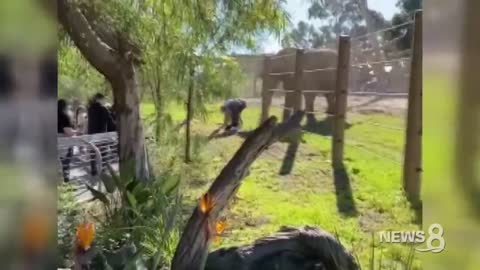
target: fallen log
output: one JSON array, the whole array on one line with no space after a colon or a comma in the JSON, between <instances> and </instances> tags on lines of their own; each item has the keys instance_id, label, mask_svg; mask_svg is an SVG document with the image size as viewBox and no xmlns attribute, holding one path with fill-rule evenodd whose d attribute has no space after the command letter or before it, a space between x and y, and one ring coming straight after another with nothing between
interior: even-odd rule
<instances>
[{"instance_id":1,"label":"fallen log","mask_svg":"<svg viewBox=\"0 0 480 270\"><path fill-rule=\"evenodd\" d=\"M328 233L317 228L307 226L299 229L287 227L284 227L274 236L262 238L254 242L253 244L240 247L224 248L220 249L209 254L205 270L221 270L225 269L232 270L355 270L359 269L352 255L344 249L340 242Z\"/></svg>"},{"instance_id":2,"label":"fallen log","mask_svg":"<svg viewBox=\"0 0 480 270\"><path fill-rule=\"evenodd\" d=\"M195 208L183 232L172 261L171 270L203 270L205 266L206 261L209 250L209 244L212 239L212 234L210 230L212 224L218 219L221 212L232 198L238 189L242 180L247 174L250 166L261 154L266 149L281 138L286 136L292 131L300 129L300 123L305 113L300 111L294 114L285 122L277 125L277 121L276 117L271 117L249 135L236 153L223 169L213 183L204 197L211 201L211 209L205 209L205 206L199 205Z\"/></svg>"}]
</instances>

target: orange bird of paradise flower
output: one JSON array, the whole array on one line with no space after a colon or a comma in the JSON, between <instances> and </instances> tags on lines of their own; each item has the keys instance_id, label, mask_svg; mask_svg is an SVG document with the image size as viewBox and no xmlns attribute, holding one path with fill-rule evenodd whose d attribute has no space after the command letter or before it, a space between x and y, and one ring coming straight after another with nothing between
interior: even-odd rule
<instances>
[{"instance_id":1,"label":"orange bird of paradise flower","mask_svg":"<svg viewBox=\"0 0 480 270\"><path fill-rule=\"evenodd\" d=\"M206 215L208 215L213 208L214 204L213 199L209 193L205 193L200 199L199 205L200 209L200 211Z\"/></svg>"},{"instance_id":2,"label":"orange bird of paradise flower","mask_svg":"<svg viewBox=\"0 0 480 270\"><path fill-rule=\"evenodd\" d=\"M23 246L25 249L38 251L44 249L48 243L49 235L49 223L48 219L44 213L31 213L27 215L25 220L22 225L23 229Z\"/></svg>"},{"instance_id":3,"label":"orange bird of paradise flower","mask_svg":"<svg viewBox=\"0 0 480 270\"><path fill-rule=\"evenodd\" d=\"M211 224L211 219L210 215L209 215L214 206L214 202L212 197L209 193L205 193L205 194L201 196L199 203L199 208L200 210L204 215L206 219L206 227L205 227L207 239L209 239L213 236L215 236L215 224Z\"/></svg>"},{"instance_id":4,"label":"orange bird of paradise flower","mask_svg":"<svg viewBox=\"0 0 480 270\"><path fill-rule=\"evenodd\" d=\"M86 251L90 248L95 236L95 228L93 223L82 223L77 226L76 236L77 244L77 245L85 251Z\"/></svg>"},{"instance_id":5,"label":"orange bird of paradise flower","mask_svg":"<svg viewBox=\"0 0 480 270\"><path fill-rule=\"evenodd\" d=\"M218 221L215 223L214 232L214 240L217 244L220 240L220 236L225 230L227 226L227 224L226 220L220 220L222 221Z\"/></svg>"},{"instance_id":6,"label":"orange bird of paradise flower","mask_svg":"<svg viewBox=\"0 0 480 270\"><path fill-rule=\"evenodd\" d=\"M221 235L224 231L226 227L227 223L226 224L226 220L221 220L223 221L217 221L215 225L215 231L216 235Z\"/></svg>"}]
</instances>

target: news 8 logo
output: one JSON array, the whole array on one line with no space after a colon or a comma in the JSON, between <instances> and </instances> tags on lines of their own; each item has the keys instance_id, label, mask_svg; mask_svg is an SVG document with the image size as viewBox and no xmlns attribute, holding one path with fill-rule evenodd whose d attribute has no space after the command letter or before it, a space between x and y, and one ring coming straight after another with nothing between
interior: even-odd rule
<instances>
[{"instance_id":1,"label":"news 8 logo","mask_svg":"<svg viewBox=\"0 0 480 270\"><path fill-rule=\"evenodd\" d=\"M445 244L446 246L445 240L443 237L444 230L443 228L440 224L434 223L435 224L431 224L428 230L429 237L426 240L425 245L426 243L426 248L416 248L416 251L421 252L426 252L439 253L445 249ZM439 244L435 244L436 241Z\"/></svg>"}]
</instances>

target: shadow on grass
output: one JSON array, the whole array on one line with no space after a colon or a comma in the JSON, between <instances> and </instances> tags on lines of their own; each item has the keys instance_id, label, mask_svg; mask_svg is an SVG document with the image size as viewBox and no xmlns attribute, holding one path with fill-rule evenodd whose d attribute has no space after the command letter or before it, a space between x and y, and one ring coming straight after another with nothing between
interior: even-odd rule
<instances>
[{"instance_id":1,"label":"shadow on grass","mask_svg":"<svg viewBox=\"0 0 480 270\"><path fill-rule=\"evenodd\" d=\"M302 140L301 132L292 132L292 134L280 139L279 142L284 143L288 143L287 150L283 159L281 167L279 173L281 175L286 175L290 174L293 168L297 154L298 149ZM254 131L252 130L248 131L240 131L236 133L236 135L245 139Z\"/></svg>"},{"instance_id":2,"label":"shadow on grass","mask_svg":"<svg viewBox=\"0 0 480 270\"><path fill-rule=\"evenodd\" d=\"M279 142L288 143L288 147L284 157L282 163L279 173L281 175L286 175L290 174L293 168L297 154L298 149L302 140L302 135L300 131L296 132L292 132L292 134L280 139ZM244 139L251 135L254 130L249 130L234 132L222 131L218 129L212 132L208 137L208 141L215 139L218 139L236 135Z\"/></svg>"},{"instance_id":3,"label":"shadow on grass","mask_svg":"<svg viewBox=\"0 0 480 270\"><path fill-rule=\"evenodd\" d=\"M334 170L333 175L336 196L337 198L337 207L339 212L344 215L352 217L358 214L355 203L353 197L351 185L350 177L346 169L342 168L343 169L338 169Z\"/></svg>"},{"instance_id":4,"label":"shadow on grass","mask_svg":"<svg viewBox=\"0 0 480 270\"><path fill-rule=\"evenodd\" d=\"M252 131L241 131L237 132L235 131L223 130L223 132L221 128L214 130L207 138L208 141L215 139L223 138L235 135L238 135L244 138L248 137L249 133L250 135Z\"/></svg>"},{"instance_id":5,"label":"shadow on grass","mask_svg":"<svg viewBox=\"0 0 480 270\"><path fill-rule=\"evenodd\" d=\"M290 174L293 168L294 163L297 156L297 152L300 144L301 138L300 134L296 134L291 140L289 143L288 147L282 162L282 165L279 172L280 175L286 175Z\"/></svg>"},{"instance_id":6,"label":"shadow on grass","mask_svg":"<svg viewBox=\"0 0 480 270\"><path fill-rule=\"evenodd\" d=\"M326 116L325 118L321 120L317 120L315 115L309 114L307 114L306 117L307 121L303 128L304 131L317 134L324 136L331 136L333 132L333 129L334 117L330 115ZM347 129L351 127L353 125L346 123L345 125L345 129Z\"/></svg>"}]
</instances>

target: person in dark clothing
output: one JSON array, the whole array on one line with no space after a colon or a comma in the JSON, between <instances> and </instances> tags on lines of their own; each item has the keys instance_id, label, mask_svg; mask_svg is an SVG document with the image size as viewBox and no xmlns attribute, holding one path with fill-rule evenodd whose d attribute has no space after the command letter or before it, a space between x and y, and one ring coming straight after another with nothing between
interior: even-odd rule
<instances>
[{"instance_id":1,"label":"person in dark clothing","mask_svg":"<svg viewBox=\"0 0 480 270\"><path fill-rule=\"evenodd\" d=\"M73 127L72 121L67 113L68 104L65 100L61 99L58 102L58 116L57 133L67 137L71 137L77 135L78 133ZM69 147L65 157L60 157L60 158L64 180L65 182L69 182L70 167L70 163L72 159L73 155L73 147Z\"/></svg>"},{"instance_id":2,"label":"person in dark clothing","mask_svg":"<svg viewBox=\"0 0 480 270\"><path fill-rule=\"evenodd\" d=\"M72 122L67 112L68 106L67 102L63 99L59 99L57 104L58 106L58 118L57 133L62 134L69 137L74 136L76 132L74 129Z\"/></svg>"},{"instance_id":3,"label":"person in dark clothing","mask_svg":"<svg viewBox=\"0 0 480 270\"><path fill-rule=\"evenodd\" d=\"M11 60L8 56L4 54L0 54L0 100L4 98L8 98L10 95L13 89L14 85L14 80L12 72L12 64Z\"/></svg>"},{"instance_id":4,"label":"person in dark clothing","mask_svg":"<svg viewBox=\"0 0 480 270\"><path fill-rule=\"evenodd\" d=\"M108 110L105 105L105 96L100 93L95 94L90 102L88 109L88 134L103 133L107 132L108 126L109 121L112 121L111 116Z\"/></svg>"},{"instance_id":5,"label":"person in dark clothing","mask_svg":"<svg viewBox=\"0 0 480 270\"><path fill-rule=\"evenodd\" d=\"M109 111L105 105L105 97L102 93L98 93L93 96L90 102L88 109L88 134L92 134L109 132L114 122ZM100 143L94 143L96 147L100 149L102 160L105 158L109 151L111 142L102 142ZM97 164L95 158L95 151L91 150L91 174L94 176L98 174ZM101 167L103 171L103 163Z\"/></svg>"},{"instance_id":6,"label":"person in dark clothing","mask_svg":"<svg viewBox=\"0 0 480 270\"><path fill-rule=\"evenodd\" d=\"M85 133L87 133L88 125L87 109L85 106L81 105L79 105L76 110L75 113L75 126L78 131Z\"/></svg>"},{"instance_id":7,"label":"person in dark clothing","mask_svg":"<svg viewBox=\"0 0 480 270\"><path fill-rule=\"evenodd\" d=\"M111 105L107 105L106 107L109 113L109 116L107 124L107 132L112 132L116 131L116 115L114 109Z\"/></svg>"},{"instance_id":8,"label":"person in dark clothing","mask_svg":"<svg viewBox=\"0 0 480 270\"><path fill-rule=\"evenodd\" d=\"M221 110L224 114L224 120L223 127L225 127L225 131L237 131L239 130L242 123L241 114L243 110L247 107L247 105L245 101L240 99L230 99L226 101L225 102L223 106L221 106Z\"/></svg>"},{"instance_id":9,"label":"person in dark clothing","mask_svg":"<svg viewBox=\"0 0 480 270\"><path fill-rule=\"evenodd\" d=\"M56 50L49 55L41 62L41 96L51 98L57 96L58 84L58 66L57 59L56 55L58 54Z\"/></svg>"}]
</instances>

